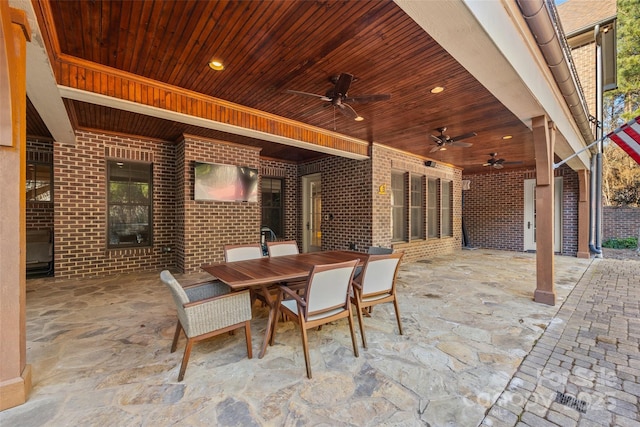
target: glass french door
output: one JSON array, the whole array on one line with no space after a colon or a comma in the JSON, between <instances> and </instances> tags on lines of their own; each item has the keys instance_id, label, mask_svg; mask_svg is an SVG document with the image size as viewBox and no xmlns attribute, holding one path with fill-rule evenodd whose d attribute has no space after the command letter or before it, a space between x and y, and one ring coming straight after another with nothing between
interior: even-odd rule
<instances>
[{"instance_id":1,"label":"glass french door","mask_svg":"<svg viewBox=\"0 0 640 427\"><path fill-rule=\"evenodd\" d=\"M311 252L320 251L322 248L322 234L321 230L322 210L321 178L320 174L314 174L303 177L303 252Z\"/></svg>"}]
</instances>

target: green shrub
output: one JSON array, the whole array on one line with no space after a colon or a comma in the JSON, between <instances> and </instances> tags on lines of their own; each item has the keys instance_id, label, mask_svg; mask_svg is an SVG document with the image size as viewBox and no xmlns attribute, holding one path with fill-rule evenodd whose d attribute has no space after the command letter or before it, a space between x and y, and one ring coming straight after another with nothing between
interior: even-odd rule
<instances>
[{"instance_id":1,"label":"green shrub","mask_svg":"<svg viewBox=\"0 0 640 427\"><path fill-rule=\"evenodd\" d=\"M623 238L621 239L617 238L613 239L609 239L602 244L603 248L620 249L634 249L638 247L638 239L635 237L630 237L628 238Z\"/></svg>"}]
</instances>

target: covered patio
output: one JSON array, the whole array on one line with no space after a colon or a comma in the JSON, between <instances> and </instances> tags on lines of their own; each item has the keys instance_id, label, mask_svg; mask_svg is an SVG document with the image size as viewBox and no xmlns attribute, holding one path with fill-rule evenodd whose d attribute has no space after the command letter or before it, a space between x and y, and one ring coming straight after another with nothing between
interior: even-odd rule
<instances>
[{"instance_id":1,"label":"covered patio","mask_svg":"<svg viewBox=\"0 0 640 427\"><path fill-rule=\"evenodd\" d=\"M365 322L369 347L354 358L346 322L339 322L309 333L314 379L306 379L299 329L291 322L278 322L276 341L263 358L247 359L243 334L223 335L195 345L183 383L176 382L184 344L183 336L175 353L169 353L176 320L174 303L156 273L126 274L86 280L36 279L27 281L27 360L33 367L33 390L26 404L0 413L0 424L17 426L38 425L165 425L169 424L234 426L283 425L453 425L466 426L479 425L526 356L591 263L589 259L555 256L557 306L532 303L532 292L536 286L536 254L483 250L463 251L403 264L399 273L398 292L405 335L398 335L392 306L378 306ZM262 342L267 314L256 302L252 324L254 354ZM176 275L184 284L208 277L204 274Z\"/></svg>"}]
</instances>

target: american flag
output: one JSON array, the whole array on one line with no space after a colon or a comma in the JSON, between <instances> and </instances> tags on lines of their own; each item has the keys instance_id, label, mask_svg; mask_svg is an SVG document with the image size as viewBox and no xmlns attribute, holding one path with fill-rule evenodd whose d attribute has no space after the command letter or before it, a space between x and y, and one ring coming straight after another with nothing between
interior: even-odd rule
<instances>
[{"instance_id":1,"label":"american flag","mask_svg":"<svg viewBox=\"0 0 640 427\"><path fill-rule=\"evenodd\" d=\"M608 135L606 136L614 142L628 154L640 165L640 115L626 124L620 127Z\"/></svg>"}]
</instances>

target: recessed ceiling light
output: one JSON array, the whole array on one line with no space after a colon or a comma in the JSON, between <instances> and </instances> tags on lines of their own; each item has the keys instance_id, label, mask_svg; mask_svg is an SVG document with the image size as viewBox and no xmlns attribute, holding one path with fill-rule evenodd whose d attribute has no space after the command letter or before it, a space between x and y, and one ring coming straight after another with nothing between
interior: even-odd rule
<instances>
[{"instance_id":1,"label":"recessed ceiling light","mask_svg":"<svg viewBox=\"0 0 640 427\"><path fill-rule=\"evenodd\" d=\"M504 140L508 140L513 138L513 136L511 135L505 135L501 138Z\"/></svg>"},{"instance_id":2,"label":"recessed ceiling light","mask_svg":"<svg viewBox=\"0 0 640 427\"><path fill-rule=\"evenodd\" d=\"M208 66L214 70L219 71L224 70L224 65L221 60L217 59L211 59Z\"/></svg>"},{"instance_id":3,"label":"recessed ceiling light","mask_svg":"<svg viewBox=\"0 0 640 427\"><path fill-rule=\"evenodd\" d=\"M437 86L431 89L431 93L438 94L436 93L440 93L444 91L444 88L440 86Z\"/></svg>"},{"instance_id":4,"label":"recessed ceiling light","mask_svg":"<svg viewBox=\"0 0 640 427\"><path fill-rule=\"evenodd\" d=\"M361 116L358 116L353 120L358 121L362 121L365 119Z\"/></svg>"}]
</instances>

